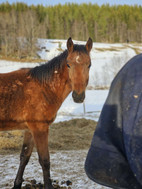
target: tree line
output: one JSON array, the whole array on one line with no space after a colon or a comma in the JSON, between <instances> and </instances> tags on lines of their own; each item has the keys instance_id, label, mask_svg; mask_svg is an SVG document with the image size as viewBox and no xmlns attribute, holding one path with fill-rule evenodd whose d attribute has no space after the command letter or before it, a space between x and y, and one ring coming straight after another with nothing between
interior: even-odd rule
<instances>
[{"instance_id":1,"label":"tree line","mask_svg":"<svg viewBox=\"0 0 142 189\"><path fill-rule=\"evenodd\" d=\"M15 56L20 58L26 56L36 56L37 47L36 46L36 42L37 38L58 39L66 39L71 36L73 39L80 40L87 40L90 35L94 42L109 42L113 43L118 42L135 42L142 43L142 6L138 6L118 5L111 6L107 4L100 6L96 4L77 4L71 3L63 5L59 4L54 6L33 5L29 6L23 3L16 3L10 4L8 2L0 4L0 55L9 56Z\"/></svg>"}]
</instances>

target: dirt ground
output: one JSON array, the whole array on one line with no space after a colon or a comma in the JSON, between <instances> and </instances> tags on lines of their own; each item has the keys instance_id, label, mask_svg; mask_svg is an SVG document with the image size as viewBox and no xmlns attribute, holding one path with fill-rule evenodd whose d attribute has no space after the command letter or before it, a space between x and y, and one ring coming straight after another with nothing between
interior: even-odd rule
<instances>
[{"instance_id":1,"label":"dirt ground","mask_svg":"<svg viewBox=\"0 0 142 189\"><path fill-rule=\"evenodd\" d=\"M95 121L83 119L73 119L73 120L52 124L50 128L49 147L50 152L51 172L51 177L53 180L53 184L54 188L59 189L107 189L107 187L102 186L90 180L87 176L84 169L84 164L96 125L97 124ZM15 179L16 173L18 169L20 152L23 140L23 131L14 131L10 132L0 132L0 189L9 189L13 187L13 183ZM43 179L42 170L40 165L38 161L38 156L35 149L27 166L24 173L24 181L22 185L22 189L43 189Z\"/></svg>"},{"instance_id":2,"label":"dirt ground","mask_svg":"<svg viewBox=\"0 0 142 189\"><path fill-rule=\"evenodd\" d=\"M50 151L55 150L75 150L88 149L90 145L92 138L94 132L96 127L96 122L92 120L80 119L71 119L73 120L56 123L50 126L49 143L49 147ZM0 132L0 154L10 154L16 152L20 152L20 150L22 146L24 132L22 131L7 131L9 132L2 131L4 132Z\"/></svg>"},{"instance_id":3,"label":"dirt ground","mask_svg":"<svg viewBox=\"0 0 142 189\"><path fill-rule=\"evenodd\" d=\"M89 180L84 171L84 164L85 160L92 138L94 131L96 127L96 122L91 120L81 119L74 119L72 120L58 123L50 125L49 147L51 159L51 174L54 179L53 183L56 189L61 189L59 188L66 189L91 189L95 188L100 189L106 188L91 182L93 181ZM0 188L4 189L8 189L12 187L18 167L19 161L19 157L22 144L23 140L23 136L24 132L22 131L11 131L9 132L0 132L0 180L1 180L0 184ZM43 183L42 178L42 171L38 161L37 153L33 152L32 156L28 165L26 168L24 176L25 181L23 184L23 189L38 188L44 188L38 183ZM70 185L66 184L70 182Z\"/></svg>"}]
</instances>

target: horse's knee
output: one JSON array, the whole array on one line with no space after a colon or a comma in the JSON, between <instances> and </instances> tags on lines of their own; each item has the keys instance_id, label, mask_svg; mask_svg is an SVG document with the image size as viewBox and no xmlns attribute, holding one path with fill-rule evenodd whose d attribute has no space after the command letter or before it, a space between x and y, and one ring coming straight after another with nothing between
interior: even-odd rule
<instances>
[{"instance_id":1,"label":"horse's knee","mask_svg":"<svg viewBox=\"0 0 142 189\"><path fill-rule=\"evenodd\" d=\"M27 146L25 146L25 148L24 146L20 155L20 161L26 164L27 164L31 155L31 153L29 153L29 150Z\"/></svg>"}]
</instances>

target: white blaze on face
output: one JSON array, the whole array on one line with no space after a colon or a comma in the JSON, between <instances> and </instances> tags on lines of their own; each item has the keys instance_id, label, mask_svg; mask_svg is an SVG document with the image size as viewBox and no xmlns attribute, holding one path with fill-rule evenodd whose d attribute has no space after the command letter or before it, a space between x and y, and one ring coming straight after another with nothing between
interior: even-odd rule
<instances>
[{"instance_id":1,"label":"white blaze on face","mask_svg":"<svg viewBox=\"0 0 142 189\"><path fill-rule=\"evenodd\" d=\"M76 57L76 62L79 63L80 63L79 58L80 58L79 55Z\"/></svg>"},{"instance_id":2,"label":"white blaze on face","mask_svg":"<svg viewBox=\"0 0 142 189\"><path fill-rule=\"evenodd\" d=\"M59 72L56 70L53 72L56 74Z\"/></svg>"}]
</instances>

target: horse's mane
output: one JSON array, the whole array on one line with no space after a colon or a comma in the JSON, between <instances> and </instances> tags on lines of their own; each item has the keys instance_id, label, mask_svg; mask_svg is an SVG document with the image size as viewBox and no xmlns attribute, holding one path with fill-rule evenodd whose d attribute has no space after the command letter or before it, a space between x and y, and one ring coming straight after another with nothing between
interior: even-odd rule
<instances>
[{"instance_id":1,"label":"horse's mane","mask_svg":"<svg viewBox=\"0 0 142 189\"><path fill-rule=\"evenodd\" d=\"M34 67L35 68L30 69L29 73L28 71L28 75L29 75L33 78L41 82L41 83L45 83L51 79L53 75L56 70L59 71L60 71L64 68L66 61L66 59L68 55L68 51L66 49L64 52L52 59L46 63L42 65ZM74 50L72 51L84 52L82 53L87 53L87 51L84 45L74 45Z\"/></svg>"},{"instance_id":2,"label":"horse's mane","mask_svg":"<svg viewBox=\"0 0 142 189\"><path fill-rule=\"evenodd\" d=\"M67 59L67 54L68 54L67 50L65 51L59 55L52 59L46 63L44 64L31 69L30 70L28 74L33 78L41 82L42 83L46 83L52 76L55 70L59 70L63 69L63 66L65 62L66 57Z\"/></svg>"}]
</instances>

